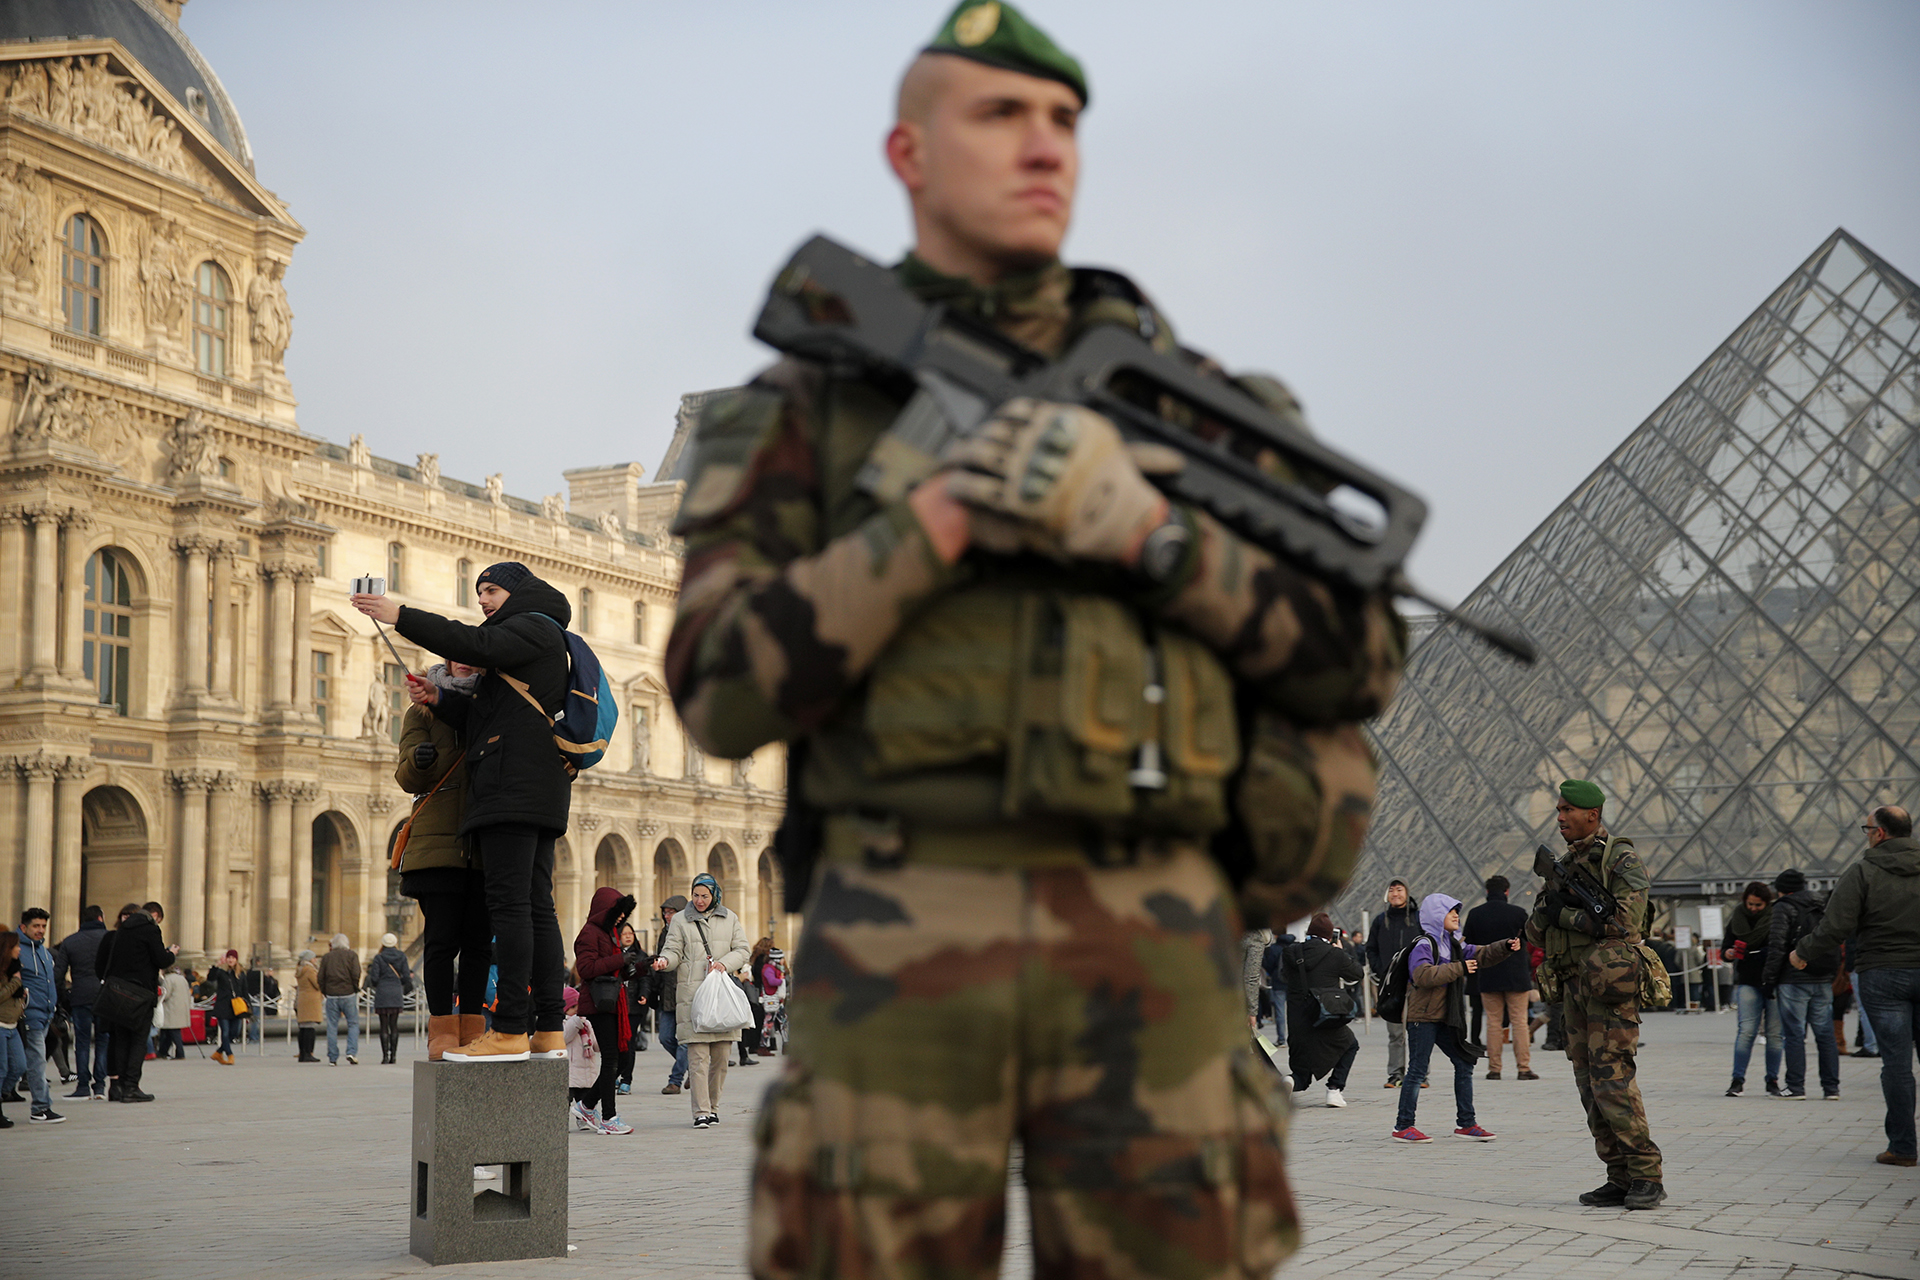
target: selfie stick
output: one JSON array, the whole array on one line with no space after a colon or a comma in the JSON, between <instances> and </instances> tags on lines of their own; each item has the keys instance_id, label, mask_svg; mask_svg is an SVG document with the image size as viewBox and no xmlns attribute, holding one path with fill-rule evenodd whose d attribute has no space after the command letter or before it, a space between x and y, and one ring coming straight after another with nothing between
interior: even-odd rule
<instances>
[{"instance_id":1,"label":"selfie stick","mask_svg":"<svg viewBox=\"0 0 1920 1280\"><path fill-rule=\"evenodd\" d=\"M408 664L403 660L382 627L377 618L372 618L369 614L369 620L373 621L378 635L385 644L395 661L404 671L409 670Z\"/></svg>"}]
</instances>

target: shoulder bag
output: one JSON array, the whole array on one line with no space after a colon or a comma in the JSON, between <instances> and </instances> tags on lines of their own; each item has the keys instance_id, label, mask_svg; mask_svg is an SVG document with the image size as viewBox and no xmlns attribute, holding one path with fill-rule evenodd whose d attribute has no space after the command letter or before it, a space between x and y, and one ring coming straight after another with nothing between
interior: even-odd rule
<instances>
[{"instance_id":1,"label":"shoulder bag","mask_svg":"<svg viewBox=\"0 0 1920 1280\"><path fill-rule=\"evenodd\" d=\"M1312 987L1305 960L1305 945L1301 944L1295 963L1301 974L1302 986L1316 1004L1316 1014L1312 1025L1316 1028L1343 1025L1353 1020L1357 1013L1354 994L1341 985Z\"/></svg>"},{"instance_id":2,"label":"shoulder bag","mask_svg":"<svg viewBox=\"0 0 1920 1280\"><path fill-rule=\"evenodd\" d=\"M395 837L390 860L390 870L399 870L405 848L408 842L414 821L445 783L462 764L466 754L463 750L430 791L418 801Z\"/></svg>"},{"instance_id":3,"label":"shoulder bag","mask_svg":"<svg viewBox=\"0 0 1920 1280\"><path fill-rule=\"evenodd\" d=\"M139 1028L150 1025L158 998L157 989L145 988L132 980L115 975L103 979L94 1004L94 1017L115 1026ZM110 953L118 935L118 929L106 943Z\"/></svg>"}]
</instances>

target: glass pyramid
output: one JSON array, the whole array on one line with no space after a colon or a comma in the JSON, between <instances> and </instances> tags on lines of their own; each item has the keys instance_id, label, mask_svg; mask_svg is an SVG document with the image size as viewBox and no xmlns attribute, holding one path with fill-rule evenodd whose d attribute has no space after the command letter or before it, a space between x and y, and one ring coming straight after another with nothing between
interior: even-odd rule
<instances>
[{"instance_id":1,"label":"glass pyramid","mask_svg":"<svg viewBox=\"0 0 1920 1280\"><path fill-rule=\"evenodd\" d=\"M1836 875L1866 846L1859 825L1877 803L1920 804L1920 296L1913 283L1842 230L1835 233L1463 603L1465 611L1528 635L1542 650L1537 666L1523 669L1447 623L1419 627L1401 693L1374 729L1383 769L1375 823L1343 914L1374 911L1389 877L1477 902L1482 879L1504 873L1523 899L1536 844L1560 850L1551 810L1561 778L1592 778L1608 793L1607 828L1633 838L1663 897L1737 894L1743 882L1795 865L1810 876Z\"/></svg>"}]
</instances>

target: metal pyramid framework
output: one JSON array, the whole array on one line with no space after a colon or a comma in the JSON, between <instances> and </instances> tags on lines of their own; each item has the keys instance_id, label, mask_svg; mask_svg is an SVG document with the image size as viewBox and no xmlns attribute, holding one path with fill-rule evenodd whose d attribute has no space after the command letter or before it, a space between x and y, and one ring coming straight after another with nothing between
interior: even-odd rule
<instances>
[{"instance_id":1,"label":"metal pyramid framework","mask_svg":"<svg viewBox=\"0 0 1920 1280\"><path fill-rule=\"evenodd\" d=\"M1737 893L1745 880L1795 866L1811 876L1838 874L1865 847L1860 822L1875 804L1920 802L1920 296L1913 283L1843 231L1837 231L1465 601L1467 611L1531 636L1543 653L1537 667L1522 670L1450 625L1433 628L1412 652L1402 692L1375 728L1383 775L1373 834L1346 902L1352 912L1376 903L1388 877L1474 900L1480 880L1499 872L1524 889L1536 843L1559 849L1551 810L1561 778L1593 778L1607 792L1606 826L1635 840L1660 893L1674 898Z\"/></svg>"}]
</instances>

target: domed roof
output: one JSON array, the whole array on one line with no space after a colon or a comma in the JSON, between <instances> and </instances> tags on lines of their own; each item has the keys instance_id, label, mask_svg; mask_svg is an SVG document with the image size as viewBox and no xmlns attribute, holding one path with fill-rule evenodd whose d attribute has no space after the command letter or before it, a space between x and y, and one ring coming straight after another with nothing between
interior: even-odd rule
<instances>
[{"instance_id":1,"label":"domed roof","mask_svg":"<svg viewBox=\"0 0 1920 1280\"><path fill-rule=\"evenodd\" d=\"M183 106L192 111L234 158L251 171L254 162L241 120L216 75L176 25L148 0L5 0L0 5L0 42L101 38L115 39Z\"/></svg>"}]
</instances>

